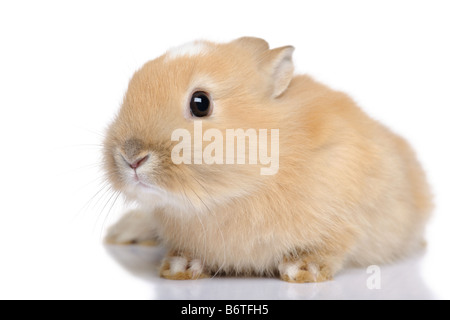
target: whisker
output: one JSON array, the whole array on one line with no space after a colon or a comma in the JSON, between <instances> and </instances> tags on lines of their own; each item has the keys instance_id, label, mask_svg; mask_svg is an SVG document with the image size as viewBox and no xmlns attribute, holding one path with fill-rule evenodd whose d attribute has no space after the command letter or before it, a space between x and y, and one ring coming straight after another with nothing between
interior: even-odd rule
<instances>
[{"instance_id":1,"label":"whisker","mask_svg":"<svg viewBox=\"0 0 450 320\"><path fill-rule=\"evenodd\" d=\"M61 150L77 148L91 148L102 149L103 147L103 145L99 143L100 144L77 144L60 146L52 148L50 149L53 150Z\"/></svg>"},{"instance_id":2,"label":"whisker","mask_svg":"<svg viewBox=\"0 0 450 320\"><path fill-rule=\"evenodd\" d=\"M75 217L79 217L81 214L81 213L85 212L90 208L92 203L98 196L102 191L103 193L105 189L108 185L107 181L103 181L101 185L100 184L100 188L80 209L75 216ZM98 203L99 199L97 199L96 203ZM97 177L94 181L98 180L98 178ZM103 195L99 197L102 198L103 196Z\"/></svg>"},{"instance_id":3,"label":"whisker","mask_svg":"<svg viewBox=\"0 0 450 320\"><path fill-rule=\"evenodd\" d=\"M57 177L66 176L72 174L77 173L84 170L88 170L96 168L101 168L102 164L103 163L90 163L92 164L87 164L79 167L68 169L70 170L63 171L58 173L57 172L55 176Z\"/></svg>"},{"instance_id":4,"label":"whisker","mask_svg":"<svg viewBox=\"0 0 450 320\"><path fill-rule=\"evenodd\" d=\"M89 186L99 181L100 180L102 180L101 184L107 183L106 178L105 176L98 176L96 177L90 181L76 189L74 192L80 192Z\"/></svg>"},{"instance_id":5,"label":"whisker","mask_svg":"<svg viewBox=\"0 0 450 320\"><path fill-rule=\"evenodd\" d=\"M100 232L100 238L104 237L103 236L104 229L105 227L105 223L108 222L110 214L112 209L115 205L118 199L121 195L121 192L119 191L114 192L117 194L114 199L110 207L104 220L103 221Z\"/></svg>"},{"instance_id":6,"label":"whisker","mask_svg":"<svg viewBox=\"0 0 450 320\"><path fill-rule=\"evenodd\" d=\"M74 126L80 130L91 133L104 139L105 137L106 139L106 132L104 130L100 131L91 129L92 128L87 128L79 126Z\"/></svg>"},{"instance_id":7,"label":"whisker","mask_svg":"<svg viewBox=\"0 0 450 320\"><path fill-rule=\"evenodd\" d=\"M106 202L104 204L102 208L97 216L93 226L93 231L94 233L96 229L100 218L102 215L107 205L111 200L114 196L117 191L112 191L112 186L109 186L105 193L102 195L102 199L105 194L110 193L110 195Z\"/></svg>"}]
</instances>

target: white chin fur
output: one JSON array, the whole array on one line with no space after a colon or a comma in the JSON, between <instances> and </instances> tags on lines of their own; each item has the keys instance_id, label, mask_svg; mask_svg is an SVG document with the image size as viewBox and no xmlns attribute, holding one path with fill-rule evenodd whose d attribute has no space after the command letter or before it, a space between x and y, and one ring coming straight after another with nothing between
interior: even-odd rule
<instances>
[{"instance_id":1,"label":"white chin fur","mask_svg":"<svg viewBox=\"0 0 450 320\"><path fill-rule=\"evenodd\" d=\"M197 199L188 199L177 195L158 187L154 187L148 188L132 180L123 191L124 194L128 200L135 201L141 207L145 208L166 207L171 209L165 211L169 214L185 216L188 214L200 214L205 211L206 207L204 201Z\"/></svg>"},{"instance_id":2,"label":"white chin fur","mask_svg":"<svg viewBox=\"0 0 450 320\"><path fill-rule=\"evenodd\" d=\"M162 189L158 188L148 188L135 184L127 187L124 192L127 197L131 200L136 201L141 207L146 208L153 208L158 207L169 206L173 208L179 210L170 210L170 212L184 212L185 207L180 199L179 199L172 194Z\"/></svg>"},{"instance_id":3,"label":"white chin fur","mask_svg":"<svg viewBox=\"0 0 450 320\"><path fill-rule=\"evenodd\" d=\"M159 203L164 204L166 196L164 191L152 188L148 188L140 185L137 183L132 183L125 188L124 193L128 199L137 201L138 203L142 205Z\"/></svg>"}]
</instances>

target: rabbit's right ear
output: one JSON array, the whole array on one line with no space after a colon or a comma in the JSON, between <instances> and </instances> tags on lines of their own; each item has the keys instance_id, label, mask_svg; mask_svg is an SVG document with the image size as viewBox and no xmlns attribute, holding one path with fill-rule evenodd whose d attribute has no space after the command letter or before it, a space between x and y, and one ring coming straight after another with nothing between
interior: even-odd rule
<instances>
[{"instance_id":1,"label":"rabbit's right ear","mask_svg":"<svg viewBox=\"0 0 450 320\"><path fill-rule=\"evenodd\" d=\"M286 46L267 51L264 56L261 62L261 67L266 74L269 78L269 90L271 90L271 95L274 99L279 96L286 90L290 83L292 79L294 71L294 65L292 59L292 55L295 48L292 46Z\"/></svg>"},{"instance_id":2,"label":"rabbit's right ear","mask_svg":"<svg viewBox=\"0 0 450 320\"><path fill-rule=\"evenodd\" d=\"M264 39L253 37L244 37L234 40L233 42L243 48L246 48L255 58L258 64L258 69L267 77L269 94L273 98L280 96L288 87L293 76L294 71L294 67L292 59L292 55L294 50L294 46L286 46L269 50L269 45Z\"/></svg>"}]
</instances>

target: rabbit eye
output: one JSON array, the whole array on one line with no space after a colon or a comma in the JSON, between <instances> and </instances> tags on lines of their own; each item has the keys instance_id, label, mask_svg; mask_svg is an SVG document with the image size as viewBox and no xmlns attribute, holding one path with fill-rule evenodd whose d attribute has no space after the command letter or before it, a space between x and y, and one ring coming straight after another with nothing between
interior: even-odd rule
<instances>
[{"instance_id":1,"label":"rabbit eye","mask_svg":"<svg viewBox=\"0 0 450 320\"><path fill-rule=\"evenodd\" d=\"M211 112L211 104L210 99L208 93L201 91L197 91L192 94L192 96L190 102L190 106L191 114L196 117L202 117L209 116Z\"/></svg>"}]
</instances>

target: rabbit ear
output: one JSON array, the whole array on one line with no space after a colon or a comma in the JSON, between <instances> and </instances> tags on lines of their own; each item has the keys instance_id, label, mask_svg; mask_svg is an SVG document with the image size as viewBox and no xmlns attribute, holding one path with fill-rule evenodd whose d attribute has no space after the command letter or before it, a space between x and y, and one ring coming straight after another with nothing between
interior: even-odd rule
<instances>
[{"instance_id":1,"label":"rabbit ear","mask_svg":"<svg viewBox=\"0 0 450 320\"><path fill-rule=\"evenodd\" d=\"M262 62L263 66L262 66L267 75L270 77L271 87L270 85L271 93L272 97L275 98L281 95L287 88L293 76L294 68L292 57L293 52L295 48L292 46L286 46L267 51L264 55Z\"/></svg>"},{"instance_id":2,"label":"rabbit ear","mask_svg":"<svg viewBox=\"0 0 450 320\"><path fill-rule=\"evenodd\" d=\"M250 50L254 52L254 53L261 54L269 50L269 44L264 40L260 38L252 37L242 37L232 41L235 43Z\"/></svg>"}]
</instances>

